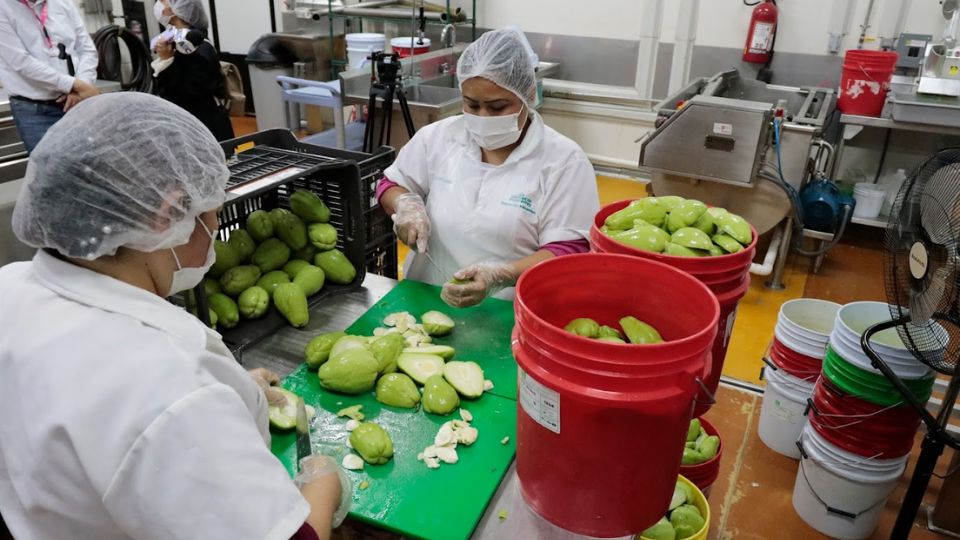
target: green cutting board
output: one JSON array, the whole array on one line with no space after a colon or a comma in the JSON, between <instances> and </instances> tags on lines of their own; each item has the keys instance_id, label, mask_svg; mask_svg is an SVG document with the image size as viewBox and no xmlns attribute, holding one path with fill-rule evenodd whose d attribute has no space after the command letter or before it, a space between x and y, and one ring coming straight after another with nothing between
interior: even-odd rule
<instances>
[{"instance_id":1,"label":"green cutting board","mask_svg":"<svg viewBox=\"0 0 960 540\"><path fill-rule=\"evenodd\" d=\"M445 417L427 414L421 410L401 409L385 406L376 401L372 393L356 396L335 394L321 389L316 374L302 366L284 380L283 386L302 396L306 403L317 409L317 416L312 423L312 440L315 453L323 453L340 459L349 450L345 445L349 434L345 427L346 419L334 416L341 408L362 403L366 419L378 423L390 433L394 443L394 458L382 466L366 465L362 471L348 472L355 486L350 517L408 536L435 539L464 539L469 537L497 489L515 454L516 400L486 392L479 400L461 402L461 406L473 414L472 425L478 429L479 439L470 447L458 446L459 463L430 470L415 457L431 443L442 423L459 417L458 413ZM498 389L516 394L516 365L509 355L510 331L512 327L512 304L490 299L480 306L464 310L454 310L441 303L438 288L404 280L348 329L350 334L369 335L388 313L406 310L417 316L431 309L441 309L455 319L458 327L450 337L436 340L456 347L458 358L477 360ZM272 449L292 476L295 472L296 453L294 433L273 434ZM366 490L359 490L359 483L365 480L370 484ZM496 354L497 350L506 351L507 360Z\"/></svg>"}]
</instances>

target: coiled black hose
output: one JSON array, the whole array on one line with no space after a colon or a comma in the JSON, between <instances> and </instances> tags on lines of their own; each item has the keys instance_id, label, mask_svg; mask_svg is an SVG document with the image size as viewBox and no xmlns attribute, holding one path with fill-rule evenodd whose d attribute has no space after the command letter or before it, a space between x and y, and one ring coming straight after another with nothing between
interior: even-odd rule
<instances>
[{"instance_id":1,"label":"coiled black hose","mask_svg":"<svg viewBox=\"0 0 960 540\"><path fill-rule=\"evenodd\" d=\"M151 65L151 53L140 37L123 27L116 25L108 25L98 30L93 36L93 40L98 52L99 61L98 72L98 79L120 82L123 90L150 93L152 88L153 81ZM124 82L122 74L122 59L119 45L121 40L129 51L132 68L130 81Z\"/></svg>"}]
</instances>

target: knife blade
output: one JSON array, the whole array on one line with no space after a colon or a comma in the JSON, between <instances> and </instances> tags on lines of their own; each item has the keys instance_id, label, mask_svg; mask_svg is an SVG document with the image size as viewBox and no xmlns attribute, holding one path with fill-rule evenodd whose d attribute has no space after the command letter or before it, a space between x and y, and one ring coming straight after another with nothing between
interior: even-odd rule
<instances>
[{"instance_id":1,"label":"knife blade","mask_svg":"<svg viewBox=\"0 0 960 540\"><path fill-rule=\"evenodd\" d=\"M424 255L428 261L434 268L443 279L446 280L447 277L446 274L433 259L428 252L422 252L422 255Z\"/></svg>"},{"instance_id":2,"label":"knife blade","mask_svg":"<svg viewBox=\"0 0 960 540\"><path fill-rule=\"evenodd\" d=\"M298 465L303 458L312 455L312 449L309 428L309 422L307 416L305 404L303 398L298 398L297 403L296 441L297 459Z\"/></svg>"}]
</instances>

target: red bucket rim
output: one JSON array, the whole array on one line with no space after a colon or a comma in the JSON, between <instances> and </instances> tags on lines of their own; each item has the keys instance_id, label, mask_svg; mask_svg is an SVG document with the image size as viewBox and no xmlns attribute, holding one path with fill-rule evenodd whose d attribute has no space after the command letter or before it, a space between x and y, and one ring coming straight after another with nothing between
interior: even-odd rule
<instances>
[{"instance_id":1,"label":"red bucket rim","mask_svg":"<svg viewBox=\"0 0 960 540\"><path fill-rule=\"evenodd\" d=\"M745 273L749 272L759 235L751 224L752 242L740 252L729 254L707 257L687 257L668 255L640 250L621 243L602 233L600 229L606 217L614 212L624 208L636 199L626 199L604 205L595 216L590 232L591 242L594 246L604 249L597 241L603 239L621 250L625 254L650 259L677 267L698 277L702 274L714 274L730 272L740 269ZM742 258L746 262L739 262Z\"/></svg>"}]
</instances>

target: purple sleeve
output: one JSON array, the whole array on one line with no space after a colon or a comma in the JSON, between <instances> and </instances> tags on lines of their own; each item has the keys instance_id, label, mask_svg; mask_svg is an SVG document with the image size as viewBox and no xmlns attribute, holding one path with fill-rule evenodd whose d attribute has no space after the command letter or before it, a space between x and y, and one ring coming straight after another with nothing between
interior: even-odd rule
<instances>
[{"instance_id":1,"label":"purple sleeve","mask_svg":"<svg viewBox=\"0 0 960 540\"><path fill-rule=\"evenodd\" d=\"M579 253L585 253L589 251L589 241L582 239L577 240L553 242L543 246L539 249L550 251L555 257Z\"/></svg>"},{"instance_id":2,"label":"purple sleeve","mask_svg":"<svg viewBox=\"0 0 960 540\"><path fill-rule=\"evenodd\" d=\"M399 187L399 184L395 183L385 176L378 182L375 192L375 197L379 205L379 203L381 198L386 191L393 187Z\"/></svg>"},{"instance_id":3,"label":"purple sleeve","mask_svg":"<svg viewBox=\"0 0 960 540\"><path fill-rule=\"evenodd\" d=\"M313 528L305 522L290 540L319 540L319 537Z\"/></svg>"}]
</instances>

